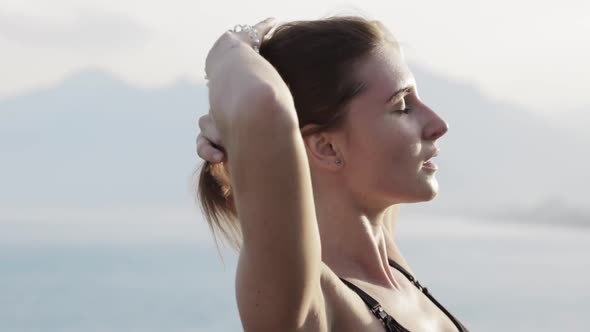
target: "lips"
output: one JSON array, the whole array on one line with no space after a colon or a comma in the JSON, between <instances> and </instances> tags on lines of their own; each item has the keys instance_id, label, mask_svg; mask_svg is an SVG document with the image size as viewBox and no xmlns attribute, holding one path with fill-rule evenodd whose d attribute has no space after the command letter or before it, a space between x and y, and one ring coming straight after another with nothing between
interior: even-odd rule
<instances>
[{"instance_id":1,"label":"lips","mask_svg":"<svg viewBox=\"0 0 590 332\"><path fill-rule=\"evenodd\" d=\"M431 159L438 155L440 151L440 149L435 149L429 156L427 160L422 164L422 168L425 169L433 171L435 171L439 168L438 167Z\"/></svg>"},{"instance_id":2,"label":"lips","mask_svg":"<svg viewBox=\"0 0 590 332\"><path fill-rule=\"evenodd\" d=\"M429 156L428 159L426 159L424 163L427 163L431 161L429 160L436 156L438 156L438 155L440 151L440 149L438 149L434 150Z\"/></svg>"},{"instance_id":3,"label":"lips","mask_svg":"<svg viewBox=\"0 0 590 332\"><path fill-rule=\"evenodd\" d=\"M434 163L432 161L428 161L422 164L422 168L423 168L431 170L437 170L438 168L438 166Z\"/></svg>"}]
</instances>

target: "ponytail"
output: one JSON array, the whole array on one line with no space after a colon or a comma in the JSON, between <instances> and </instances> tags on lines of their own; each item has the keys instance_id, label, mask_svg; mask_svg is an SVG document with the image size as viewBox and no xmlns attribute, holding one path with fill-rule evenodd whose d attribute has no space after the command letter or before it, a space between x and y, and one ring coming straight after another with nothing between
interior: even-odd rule
<instances>
[{"instance_id":1,"label":"ponytail","mask_svg":"<svg viewBox=\"0 0 590 332\"><path fill-rule=\"evenodd\" d=\"M224 239L234 249L239 250L241 246L241 228L237 216L237 212L232 191L229 175L225 162L215 164L205 161L200 169L198 180L197 198L200 203L203 214L213 234L217 246L219 241L217 236L220 232Z\"/></svg>"}]
</instances>

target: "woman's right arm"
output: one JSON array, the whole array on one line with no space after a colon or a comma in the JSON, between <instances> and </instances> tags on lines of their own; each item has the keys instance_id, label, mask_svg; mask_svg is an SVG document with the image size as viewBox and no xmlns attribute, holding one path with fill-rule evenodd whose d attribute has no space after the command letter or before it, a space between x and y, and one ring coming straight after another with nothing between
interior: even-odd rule
<instances>
[{"instance_id":1,"label":"woman's right arm","mask_svg":"<svg viewBox=\"0 0 590 332\"><path fill-rule=\"evenodd\" d=\"M292 98L286 85L268 62L244 44L235 47L225 60L225 69L218 67L209 84L210 89L211 115L218 127L225 148L233 192L243 237L236 278L236 296L244 331L300 331L312 309L315 315L323 316L323 299L320 287L321 253L319 232L316 218L309 167L303 140L300 133ZM231 81L213 83L222 75L231 75ZM226 98L219 98L223 91Z\"/></svg>"}]
</instances>

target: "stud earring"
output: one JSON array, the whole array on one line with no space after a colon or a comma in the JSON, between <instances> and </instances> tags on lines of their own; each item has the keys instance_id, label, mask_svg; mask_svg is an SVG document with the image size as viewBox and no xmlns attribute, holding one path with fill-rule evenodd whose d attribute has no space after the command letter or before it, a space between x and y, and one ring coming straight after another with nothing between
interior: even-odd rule
<instances>
[{"instance_id":1,"label":"stud earring","mask_svg":"<svg viewBox=\"0 0 590 332\"><path fill-rule=\"evenodd\" d=\"M338 159L334 162L338 165L341 165L342 163L343 162L339 159Z\"/></svg>"}]
</instances>

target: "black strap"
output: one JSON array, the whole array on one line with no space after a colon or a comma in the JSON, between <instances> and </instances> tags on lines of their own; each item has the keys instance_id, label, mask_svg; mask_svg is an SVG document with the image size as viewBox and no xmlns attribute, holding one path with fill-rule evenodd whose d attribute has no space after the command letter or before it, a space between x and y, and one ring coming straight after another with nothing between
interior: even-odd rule
<instances>
[{"instance_id":1,"label":"black strap","mask_svg":"<svg viewBox=\"0 0 590 332\"><path fill-rule=\"evenodd\" d=\"M449 317L458 329L460 331L464 332L468 332L467 328L462 325L455 317L434 298L430 293L427 288L422 286L411 274L400 265L391 259L388 258L390 265L394 267L404 274L416 287L420 290L440 309Z\"/></svg>"},{"instance_id":2,"label":"black strap","mask_svg":"<svg viewBox=\"0 0 590 332\"><path fill-rule=\"evenodd\" d=\"M340 278L348 287L352 289L360 296L363 301L371 310L371 311L376 310L377 307L380 307L380 304L374 299L360 288L346 280L342 278Z\"/></svg>"},{"instance_id":3,"label":"black strap","mask_svg":"<svg viewBox=\"0 0 590 332\"><path fill-rule=\"evenodd\" d=\"M429 293L425 293L428 298L440 309L449 317L458 329L459 331L464 332L469 332L467 328L460 322L445 308Z\"/></svg>"},{"instance_id":4,"label":"black strap","mask_svg":"<svg viewBox=\"0 0 590 332\"><path fill-rule=\"evenodd\" d=\"M342 278L340 278L346 285L358 294L371 311L383 324L387 328L388 332L410 332L399 324L393 317L386 313L378 302L357 286ZM397 263L389 258L388 260L390 265L399 270L403 274L440 309L451 319L460 332L470 332L430 294L427 288L422 286L410 273Z\"/></svg>"},{"instance_id":5,"label":"black strap","mask_svg":"<svg viewBox=\"0 0 590 332\"><path fill-rule=\"evenodd\" d=\"M429 294L428 289L420 284L418 280L414 278L411 274L400 265L394 261L392 259L388 258L389 264L404 274L406 277L408 279L421 291L427 295Z\"/></svg>"},{"instance_id":6,"label":"black strap","mask_svg":"<svg viewBox=\"0 0 590 332\"><path fill-rule=\"evenodd\" d=\"M410 332L402 326L391 316L385 312L379 303L369 295L357 286L342 278L340 278L343 282L360 296L363 301L369 308L372 313L380 320L387 330L387 332Z\"/></svg>"}]
</instances>

